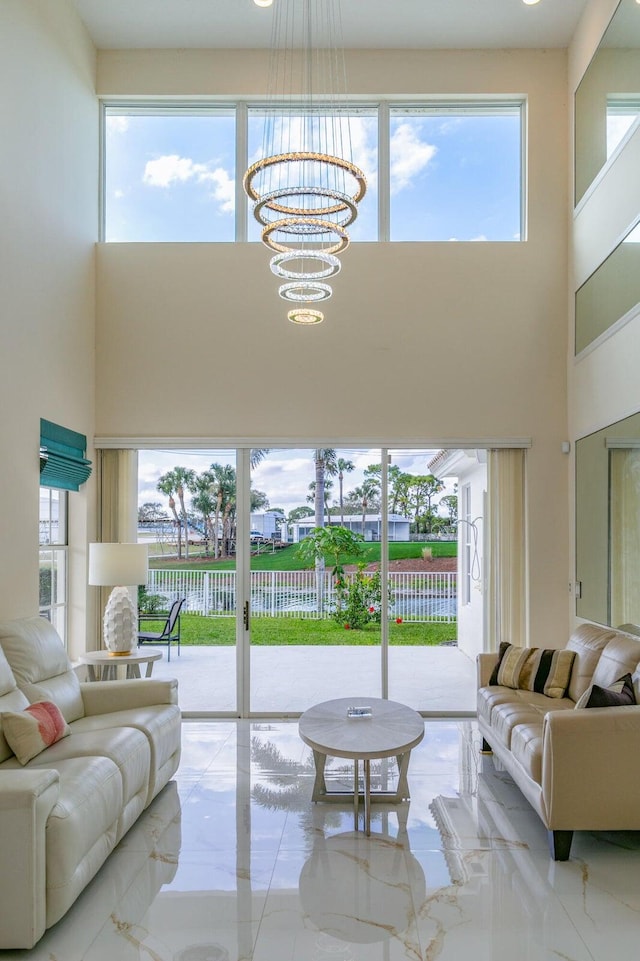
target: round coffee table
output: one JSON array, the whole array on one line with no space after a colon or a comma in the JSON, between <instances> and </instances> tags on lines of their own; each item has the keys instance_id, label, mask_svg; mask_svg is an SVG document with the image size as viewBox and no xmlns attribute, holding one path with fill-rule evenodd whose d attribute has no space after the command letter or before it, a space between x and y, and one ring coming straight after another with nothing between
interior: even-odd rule
<instances>
[{"instance_id":1,"label":"round coffee table","mask_svg":"<svg viewBox=\"0 0 640 961\"><path fill-rule=\"evenodd\" d=\"M363 792L366 834L370 835L371 800L397 804L410 798L407 776L410 752L424 738L424 721L417 712L398 702L375 698L355 698L330 700L314 706L302 714L299 723L299 736L313 751L316 774L312 797L313 802L322 801L342 802L346 799L353 798L356 823L360 793L358 773L360 759L364 768L364 788ZM346 758L354 760L354 792L327 791L324 774L326 756ZM372 798L370 786L370 760L396 756L399 770L397 790L376 792ZM348 717L348 708L366 706L371 708L370 716Z\"/></svg>"}]
</instances>

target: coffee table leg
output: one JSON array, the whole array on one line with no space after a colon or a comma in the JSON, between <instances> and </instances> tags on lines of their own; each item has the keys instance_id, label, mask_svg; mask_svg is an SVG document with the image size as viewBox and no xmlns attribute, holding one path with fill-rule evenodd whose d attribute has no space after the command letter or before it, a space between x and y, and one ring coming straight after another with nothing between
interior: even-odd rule
<instances>
[{"instance_id":1,"label":"coffee table leg","mask_svg":"<svg viewBox=\"0 0 640 961\"><path fill-rule=\"evenodd\" d=\"M312 796L312 800L316 802L323 799L326 794L326 785L324 777L324 769L327 756L313 749L314 764L316 773Z\"/></svg>"},{"instance_id":2,"label":"coffee table leg","mask_svg":"<svg viewBox=\"0 0 640 961\"><path fill-rule=\"evenodd\" d=\"M366 836L370 836L371 830L371 805L370 782L370 760L365 758L363 762L364 768L364 796L365 818L365 828Z\"/></svg>"},{"instance_id":3,"label":"coffee table leg","mask_svg":"<svg viewBox=\"0 0 640 961\"><path fill-rule=\"evenodd\" d=\"M359 762L356 757L354 760L354 830L358 831L358 821L359 799Z\"/></svg>"},{"instance_id":4,"label":"coffee table leg","mask_svg":"<svg viewBox=\"0 0 640 961\"><path fill-rule=\"evenodd\" d=\"M396 796L398 800L406 800L410 799L410 793L408 783L408 769L411 751L408 751L403 754L398 755L396 759L398 764L399 774Z\"/></svg>"}]
</instances>

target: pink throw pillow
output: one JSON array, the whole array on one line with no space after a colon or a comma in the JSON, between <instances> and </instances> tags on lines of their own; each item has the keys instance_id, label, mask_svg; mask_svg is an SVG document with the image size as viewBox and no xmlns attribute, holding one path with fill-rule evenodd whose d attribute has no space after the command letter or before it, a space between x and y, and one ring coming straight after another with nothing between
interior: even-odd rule
<instances>
[{"instance_id":1,"label":"pink throw pillow","mask_svg":"<svg viewBox=\"0 0 640 961\"><path fill-rule=\"evenodd\" d=\"M62 738L69 735L71 731L58 707L51 701L35 702L21 712L1 712L0 719L3 733L9 746L19 761L23 765Z\"/></svg>"}]
</instances>

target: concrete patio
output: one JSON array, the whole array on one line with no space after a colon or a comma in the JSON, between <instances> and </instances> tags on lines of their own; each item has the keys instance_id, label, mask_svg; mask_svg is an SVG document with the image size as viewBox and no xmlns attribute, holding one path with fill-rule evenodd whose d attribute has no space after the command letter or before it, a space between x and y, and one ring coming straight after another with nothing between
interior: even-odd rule
<instances>
[{"instance_id":1,"label":"concrete patio","mask_svg":"<svg viewBox=\"0 0 640 961\"><path fill-rule=\"evenodd\" d=\"M276 714L284 716L299 714L315 703L332 698L357 696L374 697L381 695L380 648L360 646L257 646L251 648L251 710L253 714ZM389 649L389 698L404 703L425 714L438 716L475 714L476 671L474 662L454 646L428 647L393 647ZM180 657L174 645L168 663L165 646L162 659L153 666L153 677L177 677L180 687L180 703L184 714L213 714L236 713L236 650L232 647L208 647L182 646Z\"/></svg>"}]
</instances>

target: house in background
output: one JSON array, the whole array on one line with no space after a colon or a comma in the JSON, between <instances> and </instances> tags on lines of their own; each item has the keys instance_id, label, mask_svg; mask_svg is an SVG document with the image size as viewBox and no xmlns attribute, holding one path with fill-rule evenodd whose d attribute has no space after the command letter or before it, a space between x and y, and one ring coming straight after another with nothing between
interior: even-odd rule
<instances>
[{"instance_id":1,"label":"house in background","mask_svg":"<svg viewBox=\"0 0 640 961\"><path fill-rule=\"evenodd\" d=\"M325 527L330 524L343 526L354 533L362 534L366 541L381 541L381 515L377 514L366 514L364 521L364 532L362 514L345 514L344 519L338 515L324 516ZM411 520L401 515L389 513L388 518L388 536L390 541L411 541L410 528ZM309 534L315 527L315 521L313 517L308 517L290 524L293 534L293 542L297 543Z\"/></svg>"}]
</instances>

